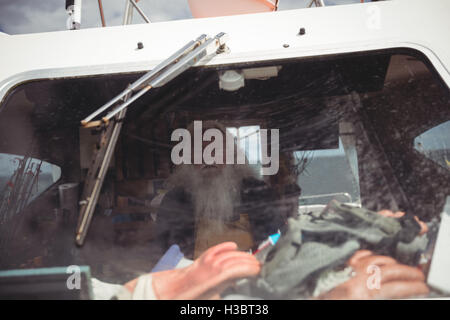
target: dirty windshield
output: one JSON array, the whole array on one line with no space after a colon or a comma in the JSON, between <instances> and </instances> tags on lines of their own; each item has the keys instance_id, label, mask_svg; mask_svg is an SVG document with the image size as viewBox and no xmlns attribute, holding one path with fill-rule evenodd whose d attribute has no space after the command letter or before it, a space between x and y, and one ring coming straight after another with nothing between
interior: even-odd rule
<instances>
[{"instance_id":1,"label":"dirty windshield","mask_svg":"<svg viewBox=\"0 0 450 320\"><path fill-rule=\"evenodd\" d=\"M236 250L247 253L260 264L258 271L232 286L221 288L220 297L280 299L308 299L320 297L339 297L339 289L357 278L349 260L362 250L393 258L400 264L421 268L427 274L441 214L450 191L450 101L449 90L427 59L416 51L399 49L345 55L192 68L162 87L155 88L131 105L128 109L83 245L78 247L75 242L83 193L95 155L102 147L103 127L82 128L80 121L123 90L144 73L121 74L25 82L9 92L0 106L0 270L10 270L89 265L91 278L100 283L122 285L145 274L189 266L212 248L231 241ZM441 293L430 290L429 295Z\"/></svg>"}]
</instances>

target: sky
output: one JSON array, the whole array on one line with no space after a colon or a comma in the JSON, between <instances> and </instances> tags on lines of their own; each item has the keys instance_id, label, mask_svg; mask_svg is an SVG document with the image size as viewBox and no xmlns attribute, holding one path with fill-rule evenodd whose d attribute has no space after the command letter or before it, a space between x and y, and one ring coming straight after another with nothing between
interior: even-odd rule
<instances>
[{"instance_id":1,"label":"sky","mask_svg":"<svg viewBox=\"0 0 450 320\"><path fill-rule=\"evenodd\" d=\"M66 30L66 26L67 14L65 10L65 0L0 0L0 31L9 34L17 34L58 31ZM153 23L154 22L193 18L186 0L139 0L139 6ZM121 25L126 0L102 0L105 18L107 26ZM90 28L101 27L101 23L97 0L82 0L82 9L81 28ZM279 0L279 10L285 10L305 7L311 0ZM353 3L357 3L361 0L324 0L326 5L335 5ZM145 23L135 11L134 16L133 23Z\"/></svg>"}]
</instances>

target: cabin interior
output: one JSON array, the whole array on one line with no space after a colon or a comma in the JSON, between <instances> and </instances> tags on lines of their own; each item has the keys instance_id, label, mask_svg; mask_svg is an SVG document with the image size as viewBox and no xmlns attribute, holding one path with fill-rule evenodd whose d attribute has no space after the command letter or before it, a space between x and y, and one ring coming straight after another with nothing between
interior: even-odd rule
<instances>
[{"instance_id":1,"label":"cabin interior","mask_svg":"<svg viewBox=\"0 0 450 320\"><path fill-rule=\"evenodd\" d=\"M448 89L425 57L414 50L397 49L359 53L191 68L164 86L152 90L129 107L84 245L78 248L75 243L80 198L95 148L99 147L100 128L81 128L80 121L119 93L144 73L126 73L55 79L42 79L24 82L11 89L0 104L0 269L16 269L74 265L89 265L93 276L105 282L123 283L151 270L160 257L152 255L152 242L159 203L167 190L164 182L177 167L171 162L171 150L176 142L171 141L171 133L178 128L186 128L194 120L217 120L233 132L242 147L261 129L279 129L280 169L276 175L261 177L269 184L280 189L293 181L302 189L297 205L326 204L332 197L355 203L372 210L390 209L411 212L426 221L438 216L450 191L450 143L449 139L450 97ZM220 89L220 76L233 69L244 78L244 86L234 91ZM248 150L247 156L259 160L260 150ZM62 204L61 187L67 188L68 195Z\"/></svg>"}]
</instances>

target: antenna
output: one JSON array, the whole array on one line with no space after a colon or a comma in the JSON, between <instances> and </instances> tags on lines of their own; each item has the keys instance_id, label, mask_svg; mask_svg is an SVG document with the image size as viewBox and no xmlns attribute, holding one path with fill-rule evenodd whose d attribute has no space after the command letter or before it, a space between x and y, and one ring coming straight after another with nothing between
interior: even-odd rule
<instances>
[{"instance_id":1,"label":"antenna","mask_svg":"<svg viewBox=\"0 0 450 320\"><path fill-rule=\"evenodd\" d=\"M98 3L99 9L102 25L102 27L106 27L106 24L104 16L103 8L102 4L102 0L98 0Z\"/></svg>"},{"instance_id":2,"label":"antenna","mask_svg":"<svg viewBox=\"0 0 450 320\"><path fill-rule=\"evenodd\" d=\"M308 9L310 6L311 8L313 4L317 7L324 7L325 5L324 0L313 0L307 5Z\"/></svg>"},{"instance_id":3,"label":"antenna","mask_svg":"<svg viewBox=\"0 0 450 320\"><path fill-rule=\"evenodd\" d=\"M140 0L126 0L126 4L124 18L124 22L123 24L131 24L132 20L133 8L137 11L146 23L151 23L150 19L146 16L142 9L139 7L137 3ZM128 22L129 23L125 23L127 20Z\"/></svg>"},{"instance_id":4,"label":"antenna","mask_svg":"<svg viewBox=\"0 0 450 320\"><path fill-rule=\"evenodd\" d=\"M81 25L81 14L82 0L66 0L66 6L65 4L67 14L69 15L66 22L66 26L68 30L76 30L80 29Z\"/></svg>"}]
</instances>

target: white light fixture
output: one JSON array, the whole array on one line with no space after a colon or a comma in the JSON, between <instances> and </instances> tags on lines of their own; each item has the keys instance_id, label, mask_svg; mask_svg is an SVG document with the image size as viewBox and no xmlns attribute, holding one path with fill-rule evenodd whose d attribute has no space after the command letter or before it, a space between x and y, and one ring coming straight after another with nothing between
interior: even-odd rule
<instances>
[{"instance_id":1,"label":"white light fixture","mask_svg":"<svg viewBox=\"0 0 450 320\"><path fill-rule=\"evenodd\" d=\"M219 88L223 90L230 91L235 91L239 89L245 85L245 80L242 71L234 70L226 70L228 71L220 72L219 75Z\"/></svg>"},{"instance_id":2,"label":"white light fixture","mask_svg":"<svg viewBox=\"0 0 450 320\"><path fill-rule=\"evenodd\" d=\"M223 71L219 72L219 88L223 90L230 91L235 91L245 86L245 79L251 79L266 80L270 78L278 76L278 72L281 68L281 66L268 66L270 67L248 68L240 70L231 70Z\"/></svg>"}]
</instances>

